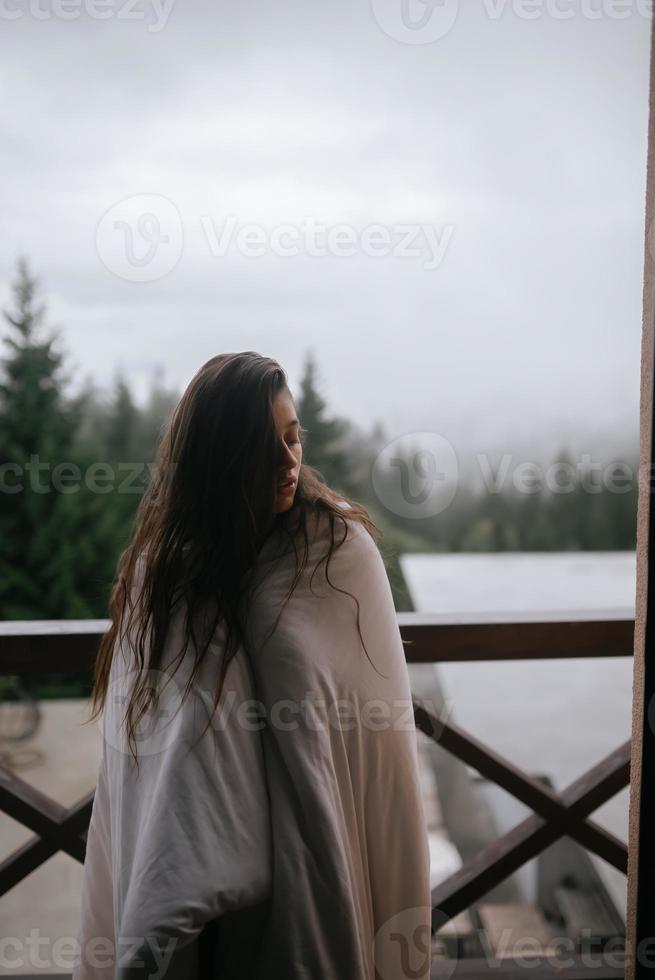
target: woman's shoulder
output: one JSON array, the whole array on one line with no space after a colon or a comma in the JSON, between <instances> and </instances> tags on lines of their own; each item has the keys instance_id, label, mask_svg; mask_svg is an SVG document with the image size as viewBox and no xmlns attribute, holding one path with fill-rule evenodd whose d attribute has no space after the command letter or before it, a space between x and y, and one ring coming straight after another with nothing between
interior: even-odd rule
<instances>
[{"instance_id":1,"label":"woman's shoulder","mask_svg":"<svg viewBox=\"0 0 655 980\"><path fill-rule=\"evenodd\" d=\"M379 554L377 545L364 522L356 516L351 516L348 512L353 510L352 505L347 501L343 500L337 504L343 510L343 514L336 515L332 512L322 510L315 517L312 544L326 547L334 538L334 549L337 554L347 555L354 560L358 555Z\"/></svg>"},{"instance_id":2,"label":"woman's shoulder","mask_svg":"<svg viewBox=\"0 0 655 980\"><path fill-rule=\"evenodd\" d=\"M306 509L302 520L298 520L291 530L277 529L271 533L258 555L258 565L265 566L271 563L276 564L286 557L295 559L305 553L310 564L321 560L329 550L333 555L352 556L365 551L377 551L377 546L367 528L355 511L351 503L341 498L331 508L312 506Z\"/></svg>"}]
</instances>

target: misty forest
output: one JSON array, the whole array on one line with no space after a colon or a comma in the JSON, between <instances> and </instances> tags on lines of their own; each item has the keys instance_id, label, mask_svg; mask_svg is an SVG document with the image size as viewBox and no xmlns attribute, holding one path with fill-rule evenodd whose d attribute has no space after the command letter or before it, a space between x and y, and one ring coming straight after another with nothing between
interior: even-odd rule
<instances>
[{"instance_id":1,"label":"misty forest","mask_svg":"<svg viewBox=\"0 0 655 980\"><path fill-rule=\"evenodd\" d=\"M26 260L19 261L8 305L3 312L0 374L0 620L104 618L117 561L130 536L136 508L147 481L160 435L181 393L167 388L156 374L146 402L138 405L125 377L117 376L111 393L99 390L90 379L72 396L67 352L61 348L59 334L48 326L45 300ZM620 490L600 485L591 494L582 471L564 494L543 486L537 492L521 493L511 484L492 491L461 480L451 504L434 517L408 518L394 513L383 504L370 479L375 459L390 439L380 423L365 432L355 419L342 418L321 395L321 371L310 350L306 352L302 377L294 395L301 424L307 430L303 461L316 467L328 485L362 502L383 534L381 546L398 611L412 609L397 557L404 552L556 551L634 549L637 495L636 480ZM31 679L41 696L87 691L88 678L57 680L54 676ZM566 461L568 449L563 445L557 459ZM80 474L92 474L93 480L74 478Z\"/></svg>"}]
</instances>

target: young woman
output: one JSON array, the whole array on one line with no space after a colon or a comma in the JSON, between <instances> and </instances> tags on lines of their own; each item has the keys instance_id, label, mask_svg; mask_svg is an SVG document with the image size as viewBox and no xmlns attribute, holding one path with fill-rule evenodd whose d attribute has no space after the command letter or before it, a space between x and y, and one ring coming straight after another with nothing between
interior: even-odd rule
<instances>
[{"instance_id":1,"label":"young woman","mask_svg":"<svg viewBox=\"0 0 655 980\"><path fill-rule=\"evenodd\" d=\"M182 396L159 447L153 479L139 509L131 542L120 560L110 605L111 626L102 639L96 663L92 718L102 713L103 748L87 844L76 980L148 977L248 980L403 980L429 977L430 929L429 853L407 669L388 580L374 535L379 534L364 508L332 491L302 459L303 433L282 367L274 360L250 351L218 355L202 366Z\"/></svg>"}]
</instances>

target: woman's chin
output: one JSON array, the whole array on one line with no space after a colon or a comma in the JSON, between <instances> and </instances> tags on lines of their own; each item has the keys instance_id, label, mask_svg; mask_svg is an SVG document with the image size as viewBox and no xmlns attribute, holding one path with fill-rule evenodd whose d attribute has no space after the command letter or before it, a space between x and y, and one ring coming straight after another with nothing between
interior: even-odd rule
<instances>
[{"instance_id":1,"label":"woman's chin","mask_svg":"<svg viewBox=\"0 0 655 980\"><path fill-rule=\"evenodd\" d=\"M291 509L295 499L294 495L286 495L280 494L277 498L274 507L274 514L285 512Z\"/></svg>"}]
</instances>

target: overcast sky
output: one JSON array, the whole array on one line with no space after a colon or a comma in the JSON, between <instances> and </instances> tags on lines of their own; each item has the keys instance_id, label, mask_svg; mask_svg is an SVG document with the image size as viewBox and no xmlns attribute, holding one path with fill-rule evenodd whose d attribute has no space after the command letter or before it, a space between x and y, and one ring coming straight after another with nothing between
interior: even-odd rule
<instances>
[{"instance_id":1,"label":"overcast sky","mask_svg":"<svg viewBox=\"0 0 655 980\"><path fill-rule=\"evenodd\" d=\"M242 1L235 3L98 1L4 0L2 87L2 298L5 304L17 256L26 253L42 282L53 326L60 326L77 376L108 384L121 367L142 394L154 366L162 364L166 382L183 387L203 361L220 351L254 349L279 359L296 385L307 349L315 352L331 408L365 426L380 418L391 436L427 429L476 451L569 436L602 443L637 434L649 23L642 2L540 0L469 0L426 7L418 0Z\"/></svg>"}]
</instances>

